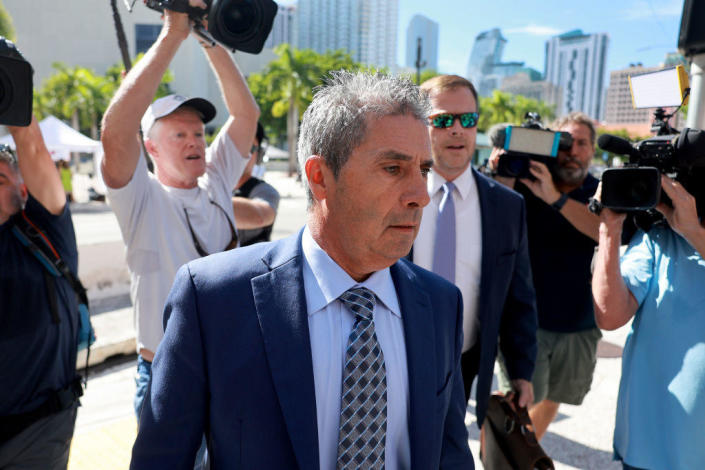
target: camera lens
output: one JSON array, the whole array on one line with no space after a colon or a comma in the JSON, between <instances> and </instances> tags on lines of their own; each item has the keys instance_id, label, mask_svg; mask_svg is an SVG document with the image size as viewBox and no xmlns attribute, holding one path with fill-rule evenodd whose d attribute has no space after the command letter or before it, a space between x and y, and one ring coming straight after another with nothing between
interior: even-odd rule
<instances>
[{"instance_id":1,"label":"camera lens","mask_svg":"<svg viewBox=\"0 0 705 470\"><path fill-rule=\"evenodd\" d=\"M241 1L230 1L225 4L222 9L222 23L228 33L235 35L245 33L252 28L256 12L255 7L250 0L245 0Z\"/></svg>"}]
</instances>

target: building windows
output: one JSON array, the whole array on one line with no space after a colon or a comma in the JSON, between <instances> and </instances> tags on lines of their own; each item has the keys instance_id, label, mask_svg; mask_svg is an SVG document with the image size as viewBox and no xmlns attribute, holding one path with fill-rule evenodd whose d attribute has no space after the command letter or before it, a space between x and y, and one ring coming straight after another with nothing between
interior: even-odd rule
<instances>
[{"instance_id":1,"label":"building windows","mask_svg":"<svg viewBox=\"0 0 705 470\"><path fill-rule=\"evenodd\" d=\"M156 40L162 28L161 24L135 24L135 55L146 52Z\"/></svg>"}]
</instances>

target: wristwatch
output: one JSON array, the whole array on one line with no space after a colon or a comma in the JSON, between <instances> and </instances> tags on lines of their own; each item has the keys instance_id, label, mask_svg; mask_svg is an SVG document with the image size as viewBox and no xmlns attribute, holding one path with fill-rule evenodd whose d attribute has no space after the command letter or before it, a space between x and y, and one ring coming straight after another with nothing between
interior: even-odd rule
<instances>
[{"instance_id":1,"label":"wristwatch","mask_svg":"<svg viewBox=\"0 0 705 470\"><path fill-rule=\"evenodd\" d=\"M568 196L566 193L562 193L558 200L551 204L551 206L554 210L560 211L566 202L568 198Z\"/></svg>"}]
</instances>

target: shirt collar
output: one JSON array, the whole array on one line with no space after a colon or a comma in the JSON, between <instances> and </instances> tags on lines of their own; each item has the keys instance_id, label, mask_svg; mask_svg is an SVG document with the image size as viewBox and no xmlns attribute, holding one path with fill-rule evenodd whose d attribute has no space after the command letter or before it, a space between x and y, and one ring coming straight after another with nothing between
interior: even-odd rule
<instances>
[{"instance_id":1,"label":"shirt collar","mask_svg":"<svg viewBox=\"0 0 705 470\"><path fill-rule=\"evenodd\" d=\"M456 179L452 181L456 188L462 200L466 200L473 190L476 184L472 171L472 167L469 165L467 169L460 175ZM442 186L447 180L442 176L436 172L432 171L428 180L427 186L431 197L432 197L440 190Z\"/></svg>"},{"instance_id":2,"label":"shirt collar","mask_svg":"<svg viewBox=\"0 0 705 470\"><path fill-rule=\"evenodd\" d=\"M396 292L389 268L374 272L364 281L359 283L349 276L318 244L312 237L308 226L306 226L302 236L302 249L304 257L304 269L308 268L316 281L314 285L305 285L308 314L311 315L323 309L345 292L351 288L360 286L365 287L372 291L381 302L397 317L401 317L401 312Z\"/></svg>"}]
</instances>

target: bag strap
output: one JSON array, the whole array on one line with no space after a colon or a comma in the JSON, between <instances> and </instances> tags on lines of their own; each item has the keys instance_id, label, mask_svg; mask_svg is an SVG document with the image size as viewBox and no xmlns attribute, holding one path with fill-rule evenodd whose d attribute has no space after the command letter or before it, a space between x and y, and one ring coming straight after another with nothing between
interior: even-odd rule
<instances>
[{"instance_id":1,"label":"bag strap","mask_svg":"<svg viewBox=\"0 0 705 470\"><path fill-rule=\"evenodd\" d=\"M56 289L54 278L62 275L67 281L77 296L79 303L89 308L89 304L86 290L78 278L70 269L44 232L27 216L26 212L23 210L12 217L12 232L32 255L36 257L45 268L44 275L46 283L49 306L54 323L59 323L58 307ZM90 340L87 347L84 384L87 385L89 354L90 356Z\"/></svg>"}]
</instances>

